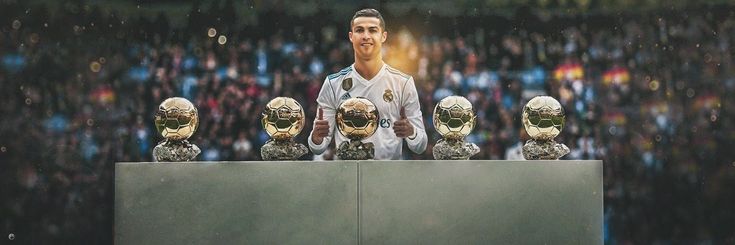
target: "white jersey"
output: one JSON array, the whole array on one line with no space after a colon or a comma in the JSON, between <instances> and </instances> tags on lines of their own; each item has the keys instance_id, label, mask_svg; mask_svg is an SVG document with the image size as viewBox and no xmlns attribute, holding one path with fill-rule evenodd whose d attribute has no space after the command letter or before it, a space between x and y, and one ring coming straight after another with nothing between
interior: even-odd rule
<instances>
[{"instance_id":1,"label":"white jersey","mask_svg":"<svg viewBox=\"0 0 735 245\"><path fill-rule=\"evenodd\" d=\"M417 92L413 78L385 64L374 78L367 80L354 70L354 64L337 73L327 76L317 99L318 106L323 109L323 118L329 122L330 128L328 136L324 138L322 144L318 145L313 143L310 132L308 140L309 147L314 154L320 154L326 150L333 137L338 147L342 142L350 140L338 132L335 133L336 126L335 121L336 110L343 101L350 98L363 97L374 103L379 113L378 128L372 136L360 141L371 142L375 145L375 159L401 159L403 139L395 135L392 126L394 122L400 119L400 109L404 106L407 119L414 128L414 135L405 138L409 148L413 152L421 154L427 147L427 138Z\"/></svg>"},{"instance_id":2,"label":"white jersey","mask_svg":"<svg viewBox=\"0 0 735 245\"><path fill-rule=\"evenodd\" d=\"M523 145L520 141L514 145L506 150L505 155L505 160L526 160L522 153L522 149Z\"/></svg>"}]
</instances>

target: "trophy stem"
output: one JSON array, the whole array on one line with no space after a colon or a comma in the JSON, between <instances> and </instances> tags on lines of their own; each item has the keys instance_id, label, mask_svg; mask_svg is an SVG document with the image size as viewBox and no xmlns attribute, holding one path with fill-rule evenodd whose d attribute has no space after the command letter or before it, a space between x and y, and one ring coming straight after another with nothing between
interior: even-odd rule
<instances>
[{"instance_id":1,"label":"trophy stem","mask_svg":"<svg viewBox=\"0 0 735 245\"><path fill-rule=\"evenodd\" d=\"M465 142L464 139L446 138L439 140L433 149L433 155L436 160L469 160L470 157L476 154L480 151L479 147L473 143Z\"/></svg>"},{"instance_id":2,"label":"trophy stem","mask_svg":"<svg viewBox=\"0 0 735 245\"><path fill-rule=\"evenodd\" d=\"M307 153L308 151L305 145L294 142L293 138L289 138L287 139L272 139L266 142L266 143L261 149L261 157L265 160L296 160Z\"/></svg>"},{"instance_id":3,"label":"trophy stem","mask_svg":"<svg viewBox=\"0 0 735 245\"><path fill-rule=\"evenodd\" d=\"M522 149L522 154L526 160L557 160L570 152L569 148L565 145L560 143L555 142L553 139L547 140L543 140L529 139L524 145Z\"/></svg>"},{"instance_id":4,"label":"trophy stem","mask_svg":"<svg viewBox=\"0 0 735 245\"><path fill-rule=\"evenodd\" d=\"M337 155L340 159L345 160L363 160L374 159L374 144L370 142L364 143L359 140L352 139L348 142L346 141L341 143L337 150Z\"/></svg>"},{"instance_id":5,"label":"trophy stem","mask_svg":"<svg viewBox=\"0 0 735 245\"><path fill-rule=\"evenodd\" d=\"M170 140L166 139L159 143L153 150L153 157L154 161L159 162L179 162L190 161L196 158L197 155L201 153L201 150L195 145L190 143L186 140Z\"/></svg>"}]
</instances>

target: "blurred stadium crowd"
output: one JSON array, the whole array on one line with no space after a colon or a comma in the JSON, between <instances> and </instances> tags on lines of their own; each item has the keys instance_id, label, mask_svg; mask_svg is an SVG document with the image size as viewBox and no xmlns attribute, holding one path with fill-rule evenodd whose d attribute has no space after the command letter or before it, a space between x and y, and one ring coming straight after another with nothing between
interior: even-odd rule
<instances>
[{"instance_id":1,"label":"blurred stadium crowd","mask_svg":"<svg viewBox=\"0 0 735 245\"><path fill-rule=\"evenodd\" d=\"M568 122L558 139L573 150L565 159L600 159L604 161L605 242L610 244L703 243L735 243L735 200L731 186L735 186L735 153L729 144L735 142L735 99L735 65L731 46L735 43L735 18L731 5L690 10L574 15L541 15L527 9L509 17L491 16L437 17L415 12L405 17L386 15L389 39L385 53L386 62L415 76L430 139L428 151L421 155L406 154L406 158L431 159L431 145L439 138L431 125L433 106L443 97L454 94L466 96L475 106L479 123L468 140L481 146L482 152L472 159L512 159L523 137L519 110L532 95L547 94L557 98L565 107ZM160 139L153 126L154 111L165 98L179 96L188 98L199 108L200 128L190 140L202 149L200 161L260 160L259 148L268 139L259 122L262 106L275 96L293 97L305 107L308 126L296 140L305 143L316 109L314 102L325 77L352 63L352 50L346 35L350 20L336 22L316 16L304 17L287 16L277 11L262 13L255 17L260 24L236 29L226 24L240 16L226 6L206 11L193 7L185 24L176 27L165 15L131 18L89 7L52 11L43 6L28 7L21 3L3 3L0 15L0 108L1 230L31 243L112 243L114 162L151 161L151 150ZM330 153L315 158L331 159Z\"/></svg>"}]
</instances>

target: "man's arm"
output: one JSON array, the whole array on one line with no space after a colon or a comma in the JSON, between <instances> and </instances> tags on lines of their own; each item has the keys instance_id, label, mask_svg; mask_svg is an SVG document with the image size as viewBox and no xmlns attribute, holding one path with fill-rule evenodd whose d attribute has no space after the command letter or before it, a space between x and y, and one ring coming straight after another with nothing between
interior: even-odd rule
<instances>
[{"instance_id":1,"label":"man's arm","mask_svg":"<svg viewBox=\"0 0 735 245\"><path fill-rule=\"evenodd\" d=\"M307 141L310 149L314 154L322 154L327 148L331 142L334 132L336 108L334 101L335 99L334 93L327 77L324 82L317 98L318 109L317 110L317 114L315 118L313 127ZM328 130L327 134L322 137L318 136L315 137L315 133L319 134L320 133L316 125L321 123L318 121L326 121ZM318 145L314 138L321 139L321 141Z\"/></svg>"},{"instance_id":2,"label":"man's arm","mask_svg":"<svg viewBox=\"0 0 735 245\"><path fill-rule=\"evenodd\" d=\"M402 104L406 118L413 127L413 135L407 136L405 139L410 150L415 153L420 154L424 152L427 146L428 138L425 130L421 108L419 102L419 98L413 77L410 77L405 86L403 92Z\"/></svg>"}]
</instances>

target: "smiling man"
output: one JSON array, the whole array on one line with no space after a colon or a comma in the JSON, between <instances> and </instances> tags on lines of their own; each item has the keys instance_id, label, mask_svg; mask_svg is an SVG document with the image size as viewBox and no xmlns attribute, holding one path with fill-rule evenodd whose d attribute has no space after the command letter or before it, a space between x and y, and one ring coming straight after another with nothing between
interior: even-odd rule
<instances>
[{"instance_id":1,"label":"smiling man","mask_svg":"<svg viewBox=\"0 0 735 245\"><path fill-rule=\"evenodd\" d=\"M400 159L402 155L402 149L404 138L410 150L418 154L423 153L427 145L427 136L425 130L417 92L413 78L385 64L382 58L382 44L386 41L388 34L385 28L385 23L380 13L374 9L364 9L356 12L351 21L351 28L349 34L349 39L352 43L355 60L353 64L326 78L323 84L317 100L319 111L315 120L313 129L308 140L309 147L314 154L320 154L325 151L334 137L337 146L348 139L339 133L335 134L335 118L336 110L343 100L356 97L364 97L374 103L380 114L379 126L374 135L361 141L372 142L375 147L375 159Z\"/></svg>"}]
</instances>

